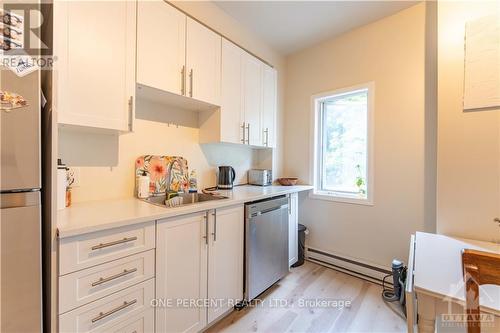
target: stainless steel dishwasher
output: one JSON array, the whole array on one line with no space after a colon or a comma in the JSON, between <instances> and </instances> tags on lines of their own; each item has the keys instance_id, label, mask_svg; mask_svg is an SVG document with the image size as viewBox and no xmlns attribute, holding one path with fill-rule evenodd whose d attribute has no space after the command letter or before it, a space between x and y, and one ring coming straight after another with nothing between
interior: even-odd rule
<instances>
[{"instance_id":1,"label":"stainless steel dishwasher","mask_svg":"<svg viewBox=\"0 0 500 333\"><path fill-rule=\"evenodd\" d=\"M245 300L250 301L259 295L283 277L288 273L288 209L289 205L287 196L280 196L265 200L246 204L245 207Z\"/></svg>"}]
</instances>

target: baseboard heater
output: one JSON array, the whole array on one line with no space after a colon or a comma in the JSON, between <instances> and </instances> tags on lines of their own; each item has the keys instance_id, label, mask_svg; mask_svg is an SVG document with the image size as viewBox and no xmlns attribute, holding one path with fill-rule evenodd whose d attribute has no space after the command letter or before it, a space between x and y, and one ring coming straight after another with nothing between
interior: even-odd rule
<instances>
[{"instance_id":1,"label":"baseboard heater","mask_svg":"<svg viewBox=\"0 0 500 333\"><path fill-rule=\"evenodd\" d=\"M344 273L353 276L372 282L376 283L381 285L383 277L389 274L392 274L390 270L386 268L362 262L352 258L348 258L310 247L307 247L306 256L308 260ZM392 286L391 279L386 279L386 285Z\"/></svg>"}]
</instances>

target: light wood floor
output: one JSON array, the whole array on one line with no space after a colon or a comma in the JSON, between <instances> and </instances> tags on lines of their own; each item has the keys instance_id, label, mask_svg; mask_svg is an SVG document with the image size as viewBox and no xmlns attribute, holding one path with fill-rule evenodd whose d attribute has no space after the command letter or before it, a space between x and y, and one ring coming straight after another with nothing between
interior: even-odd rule
<instances>
[{"instance_id":1,"label":"light wood floor","mask_svg":"<svg viewBox=\"0 0 500 333\"><path fill-rule=\"evenodd\" d=\"M241 311L235 311L211 328L207 332L268 332L272 333L289 332L406 332L406 322L387 306L381 298L381 287L377 285L316 264L311 262L307 262L302 266L294 269L281 281L260 297L264 302L260 306L248 307ZM329 307L304 306L304 300L315 300L313 299L331 300L347 300L352 301L350 307L339 308ZM276 300L286 300L287 304L281 307L276 304Z\"/></svg>"}]
</instances>

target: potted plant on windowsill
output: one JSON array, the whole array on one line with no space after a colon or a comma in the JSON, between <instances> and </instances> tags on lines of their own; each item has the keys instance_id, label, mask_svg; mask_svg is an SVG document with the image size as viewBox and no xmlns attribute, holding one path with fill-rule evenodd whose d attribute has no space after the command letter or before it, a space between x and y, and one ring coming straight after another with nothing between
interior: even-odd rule
<instances>
[{"instance_id":1,"label":"potted plant on windowsill","mask_svg":"<svg viewBox=\"0 0 500 333\"><path fill-rule=\"evenodd\" d=\"M359 164L355 166L358 173L358 175L356 178L356 183L355 181L356 186L358 189L358 194L363 197L366 197L366 182L364 178L365 177L362 177L361 167Z\"/></svg>"}]
</instances>

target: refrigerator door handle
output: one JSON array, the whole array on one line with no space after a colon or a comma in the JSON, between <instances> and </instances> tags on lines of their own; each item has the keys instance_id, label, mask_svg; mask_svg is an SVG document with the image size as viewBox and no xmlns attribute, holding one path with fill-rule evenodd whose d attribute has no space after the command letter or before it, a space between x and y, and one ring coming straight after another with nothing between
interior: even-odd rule
<instances>
[{"instance_id":1,"label":"refrigerator door handle","mask_svg":"<svg viewBox=\"0 0 500 333\"><path fill-rule=\"evenodd\" d=\"M0 193L0 209L15 208L25 207L36 206L40 205L40 193L37 189L36 191L22 192Z\"/></svg>"}]
</instances>

